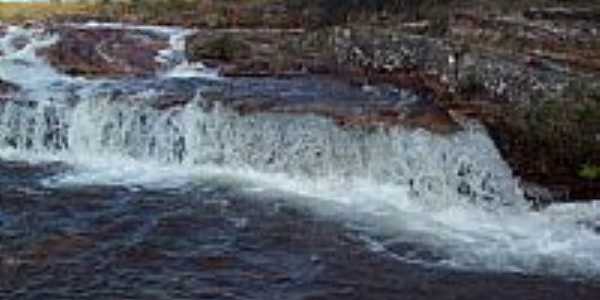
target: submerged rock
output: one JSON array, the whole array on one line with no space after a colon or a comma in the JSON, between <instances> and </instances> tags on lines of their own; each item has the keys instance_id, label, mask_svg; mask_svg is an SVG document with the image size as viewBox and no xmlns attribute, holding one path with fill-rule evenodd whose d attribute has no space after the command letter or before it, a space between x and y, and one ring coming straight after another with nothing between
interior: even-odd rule
<instances>
[{"instance_id":1,"label":"submerged rock","mask_svg":"<svg viewBox=\"0 0 600 300\"><path fill-rule=\"evenodd\" d=\"M4 82L1 78L0 81L0 101L5 101L10 99L21 89L16 84L5 81Z\"/></svg>"},{"instance_id":2,"label":"submerged rock","mask_svg":"<svg viewBox=\"0 0 600 300\"><path fill-rule=\"evenodd\" d=\"M99 76L107 77L118 76L146 76L154 74L160 69L161 65L156 59L159 51L168 48L168 37L146 31L127 29L103 28L78 28L66 26L59 26L51 29L60 36L59 42L48 48L40 51L50 64L59 70L71 75L80 75L92 77Z\"/></svg>"}]
</instances>

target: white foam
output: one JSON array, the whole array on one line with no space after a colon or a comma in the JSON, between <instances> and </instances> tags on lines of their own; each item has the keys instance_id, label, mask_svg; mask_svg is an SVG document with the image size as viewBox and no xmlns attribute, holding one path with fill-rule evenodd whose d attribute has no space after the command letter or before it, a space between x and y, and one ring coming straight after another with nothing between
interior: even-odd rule
<instances>
[{"instance_id":1,"label":"white foam","mask_svg":"<svg viewBox=\"0 0 600 300\"><path fill-rule=\"evenodd\" d=\"M376 130L372 132L337 128L333 121L315 116L294 116L259 114L243 117L223 109L206 112L194 101L185 106L160 111L144 105L142 101L123 101L118 103L89 94L82 102L72 105L58 101L33 104L14 102L0 103L0 158L35 162L62 161L73 167L71 171L46 180L47 186L58 187L78 185L119 185L148 188L176 188L195 182L222 181L252 193L267 193L272 190L285 191L289 199L320 211L331 204L340 208L338 217L351 223L369 224L364 230L373 249L410 262L424 262L469 269L577 276L600 276L600 238L592 228L600 218L600 204L574 204L555 206L540 212L530 211L516 180L483 129L473 125L464 131L448 136L439 136L423 130ZM0 40L0 45L9 55L0 58L0 78L14 81L36 92L33 99L44 99L54 82L65 80L34 55L35 49L54 43L55 38L34 30L27 31L12 27L9 34ZM420 245L434 254L432 259L407 251L395 251L395 247L404 244ZM33 41L23 50L11 49L12 38L23 35ZM153 97L151 90L140 97ZM18 60L28 62L19 67ZM170 47L181 50L181 44Z\"/></svg>"},{"instance_id":2,"label":"white foam","mask_svg":"<svg viewBox=\"0 0 600 300\"><path fill-rule=\"evenodd\" d=\"M95 98L73 107L49 105L32 107L9 103L0 110L0 141L4 142L0 156L6 159L55 160L67 162L73 167L72 171L47 180L46 184L57 187L76 185L119 185L150 188L176 188L195 182L222 181L252 193L276 190L287 192L290 200L319 210L326 203L337 205L342 209L337 215L344 220L359 220L371 225L380 247L407 261L424 260L409 252L394 252L394 246L405 243L422 245L438 257L426 261L448 266L483 270L524 272L529 273L590 276L600 274L600 237L586 225L600 216L597 204L582 207L575 204L554 207L542 212L530 212L514 179L484 131L477 127L449 136L434 135L421 130L406 130L366 132L338 129L331 121L315 116L296 117L277 115L260 115L241 117L226 111L205 112L194 102L183 108L159 111L135 103L116 103Z\"/></svg>"},{"instance_id":3,"label":"white foam","mask_svg":"<svg viewBox=\"0 0 600 300\"><path fill-rule=\"evenodd\" d=\"M169 48L160 50L156 59L160 63L164 64L166 70L158 75L169 78L199 78L215 80L219 80L220 78L217 70L209 68L200 62L189 62L186 56L186 38L196 32L195 30L172 26L158 26L138 25L119 23L107 23L90 22L83 24L71 24L71 26L82 28L105 28L121 30L137 30L157 33L168 36L169 42Z\"/></svg>"},{"instance_id":4,"label":"white foam","mask_svg":"<svg viewBox=\"0 0 600 300\"><path fill-rule=\"evenodd\" d=\"M44 29L40 28L22 29L24 28L9 25L6 35L0 38L0 52L5 53L0 58L0 79L6 80L17 84L30 94L32 99L43 101L66 97L64 90L57 88L71 82L80 81L80 79L73 78L59 73L49 65L41 58L36 55L37 51L50 46L58 41L58 36L47 33ZM17 48L13 46L17 40L22 40L26 43L23 48Z\"/></svg>"}]
</instances>

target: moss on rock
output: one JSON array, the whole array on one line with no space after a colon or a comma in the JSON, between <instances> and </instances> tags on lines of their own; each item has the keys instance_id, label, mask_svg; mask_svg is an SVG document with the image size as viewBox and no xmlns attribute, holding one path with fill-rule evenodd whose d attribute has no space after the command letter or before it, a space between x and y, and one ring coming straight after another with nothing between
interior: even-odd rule
<instances>
[{"instance_id":1,"label":"moss on rock","mask_svg":"<svg viewBox=\"0 0 600 300\"><path fill-rule=\"evenodd\" d=\"M251 47L245 41L225 32L224 34L208 41L200 41L192 40L192 42L187 45L187 52L190 58L195 61L199 61L208 59L212 60L231 61L248 57L251 55Z\"/></svg>"}]
</instances>

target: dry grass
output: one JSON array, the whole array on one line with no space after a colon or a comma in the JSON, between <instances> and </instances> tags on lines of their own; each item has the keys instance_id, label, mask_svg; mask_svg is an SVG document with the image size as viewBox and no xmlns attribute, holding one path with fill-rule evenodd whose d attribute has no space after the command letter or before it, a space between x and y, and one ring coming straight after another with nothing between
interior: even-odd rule
<instances>
[{"instance_id":1,"label":"dry grass","mask_svg":"<svg viewBox=\"0 0 600 300\"><path fill-rule=\"evenodd\" d=\"M0 3L0 22L17 23L34 20L45 20L54 16L66 16L80 14L92 14L96 12L98 8L95 4L73 2L65 3L22 3L12 2L4 3Z\"/></svg>"}]
</instances>

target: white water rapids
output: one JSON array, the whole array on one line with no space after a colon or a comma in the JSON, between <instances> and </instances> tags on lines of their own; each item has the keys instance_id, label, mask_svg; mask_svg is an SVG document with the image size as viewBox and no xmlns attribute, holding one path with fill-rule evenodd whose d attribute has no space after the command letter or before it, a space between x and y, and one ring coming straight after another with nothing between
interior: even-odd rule
<instances>
[{"instance_id":1,"label":"white water rapids","mask_svg":"<svg viewBox=\"0 0 600 300\"><path fill-rule=\"evenodd\" d=\"M555 206L539 212L530 210L516 179L483 129L474 123L456 134L442 136L415 129L367 130L338 128L330 119L311 115L258 114L242 116L221 107L206 110L200 96L183 106L159 110L139 101L117 101L82 90L83 99L74 103L65 100L52 87L73 84L98 85L97 81L69 78L56 72L34 53L36 48L47 46L58 38L45 36L40 30L27 30L11 27L6 36L0 39L0 78L17 83L25 89L23 99L0 103L0 159L34 162L56 160L69 164L73 169L67 173L45 180L46 185L57 188L76 185L123 185L150 188L176 187L202 180L226 176L236 182L252 182L255 191L279 190L315 209L334 203L347 209L338 216L343 220L366 217L371 225L364 233L375 251L387 252L409 262L429 262L415 252L395 253L388 249L405 244L417 244L436 254L435 264L488 271L504 271L586 277L600 274L600 237L589 225L600 218L600 210L595 203ZM21 35L31 40L24 49L14 49L11 41ZM148 98L161 96L148 93Z\"/></svg>"}]
</instances>

